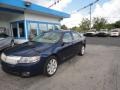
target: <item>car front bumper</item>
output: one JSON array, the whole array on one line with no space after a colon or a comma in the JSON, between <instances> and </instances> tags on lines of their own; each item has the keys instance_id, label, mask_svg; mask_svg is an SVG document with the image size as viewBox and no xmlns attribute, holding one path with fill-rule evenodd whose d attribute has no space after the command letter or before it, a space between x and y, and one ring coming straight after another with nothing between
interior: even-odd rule
<instances>
[{"instance_id":1,"label":"car front bumper","mask_svg":"<svg viewBox=\"0 0 120 90\"><path fill-rule=\"evenodd\" d=\"M85 36L90 36L91 37L96 35L92 33L91 33L86 33Z\"/></svg>"},{"instance_id":2,"label":"car front bumper","mask_svg":"<svg viewBox=\"0 0 120 90\"><path fill-rule=\"evenodd\" d=\"M113 33L109 35L112 37L113 36L119 36L119 34L117 33Z\"/></svg>"},{"instance_id":3,"label":"car front bumper","mask_svg":"<svg viewBox=\"0 0 120 90\"><path fill-rule=\"evenodd\" d=\"M106 33L99 33L95 36L102 37L108 36L108 34Z\"/></svg>"},{"instance_id":4,"label":"car front bumper","mask_svg":"<svg viewBox=\"0 0 120 90\"><path fill-rule=\"evenodd\" d=\"M15 65L9 64L5 62L1 61L3 71L8 72L6 73L11 73L12 74L26 77L31 76L42 73L43 68L43 64L40 63L40 62L29 64L17 64Z\"/></svg>"}]
</instances>

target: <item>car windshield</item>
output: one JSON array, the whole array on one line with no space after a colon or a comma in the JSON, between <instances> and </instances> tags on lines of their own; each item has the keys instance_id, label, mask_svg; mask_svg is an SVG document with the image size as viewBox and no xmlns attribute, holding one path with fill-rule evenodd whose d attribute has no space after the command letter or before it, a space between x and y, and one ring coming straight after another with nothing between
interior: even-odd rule
<instances>
[{"instance_id":1,"label":"car windshield","mask_svg":"<svg viewBox=\"0 0 120 90\"><path fill-rule=\"evenodd\" d=\"M34 38L33 41L37 42L48 43L55 43L59 41L61 36L61 33L57 32L42 32L42 33Z\"/></svg>"},{"instance_id":2,"label":"car windshield","mask_svg":"<svg viewBox=\"0 0 120 90\"><path fill-rule=\"evenodd\" d=\"M119 32L117 30L113 30L112 32Z\"/></svg>"}]
</instances>

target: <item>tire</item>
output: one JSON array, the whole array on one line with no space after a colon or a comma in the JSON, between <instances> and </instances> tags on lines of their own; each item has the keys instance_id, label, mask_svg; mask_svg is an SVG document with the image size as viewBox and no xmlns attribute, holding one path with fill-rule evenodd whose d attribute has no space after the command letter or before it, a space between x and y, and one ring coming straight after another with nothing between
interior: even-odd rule
<instances>
[{"instance_id":1,"label":"tire","mask_svg":"<svg viewBox=\"0 0 120 90\"><path fill-rule=\"evenodd\" d=\"M80 50L79 55L82 56L85 54L85 47L86 46L82 45Z\"/></svg>"},{"instance_id":2,"label":"tire","mask_svg":"<svg viewBox=\"0 0 120 90\"><path fill-rule=\"evenodd\" d=\"M50 56L47 60L44 66L44 75L48 76L49 77L53 76L56 72L58 68L58 64L57 59L55 56Z\"/></svg>"},{"instance_id":3,"label":"tire","mask_svg":"<svg viewBox=\"0 0 120 90\"><path fill-rule=\"evenodd\" d=\"M11 40L11 47L13 47L15 45L13 40L12 42Z\"/></svg>"}]
</instances>

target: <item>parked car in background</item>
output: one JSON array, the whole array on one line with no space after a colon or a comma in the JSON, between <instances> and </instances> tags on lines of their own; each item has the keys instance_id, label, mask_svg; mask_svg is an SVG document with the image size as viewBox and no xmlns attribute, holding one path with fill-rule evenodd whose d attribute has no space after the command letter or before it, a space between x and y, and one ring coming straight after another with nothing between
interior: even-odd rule
<instances>
[{"instance_id":1,"label":"parked car in background","mask_svg":"<svg viewBox=\"0 0 120 90\"><path fill-rule=\"evenodd\" d=\"M11 37L3 33L0 33L0 50L4 49L11 46L14 46L14 41L13 37Z\"/></svg>"},{"instance_id":2,"label":"parked car in background","mask_svg":"<svg viewBox=\"0 0 120 90\"><path fill-rule=\"evenodd\" d=\"M111 30L110 33L111 38L112 37L116 37L120 36L120 32L117 30Z\"/></svg>"},{"instance_id":3,"label":"parked car in background","mask_svg":"<svg viewBox=\"0 0 120 90\"><path fill-rule=\"evenodd\" d=\"M10 48L6 50L2 53L1 58L2 69L6 72L20 75L21 76L27 77L38 74L43 72L45 76L50 76L54 75L58 68L59 63L76 55L81 55L81 56L85 54L86 41L85 37L84 37L77 32L71 31L65 30L67 31L60 30L56 30L54 31L50 31L41 33L41 35L34 37L32 41L27 42L20 45L16 45L15 47L11 48Z\"/></svg>"},{"instance_id":4,"label":"parked car in background","mask_svg":"<svg viewBox=\"0 0 120 90\"><path fill-rule=\"evenodd\" d=\"M85 36L90 37L96 36L96 30L90 30L84 34Z\"/></svg>"},{"instance_id":5,"label":"parked car in background","mask_svg":"<svg viewBox=\"0 0 120 90\"><path fill-rule=\"evenodd\" d=\"M101 37L105 37L109 36L109 33L107 29L101 29L96 35L96 36Z\"/></svg>"}]
</instances>

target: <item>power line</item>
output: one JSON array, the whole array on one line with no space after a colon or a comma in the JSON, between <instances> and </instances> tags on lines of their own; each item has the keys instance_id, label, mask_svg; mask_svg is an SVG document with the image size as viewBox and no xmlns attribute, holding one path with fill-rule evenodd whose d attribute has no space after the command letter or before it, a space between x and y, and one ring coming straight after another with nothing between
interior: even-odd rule
<instances>
[{"instance_id":1,"label":"power line","mask_svg":"<svg viewBox=\"0 0 120 90\"><path fill-rule=\"evenodd\" d=\"M102 16L96 16L99 18L100 17L101 18L112 19L116 19L120 18L120 16L116 17L112 17ZM97 17L92 17L95 18Z\"/></svg>"},{"instance_id":2,"label":"power line","mask_svg":"<svg viewBox=\"0 0 120 90\"><path fill-rule=\"evenodd\" d=\"M102 17L105 18L114 18L112 19L116 18L120 18L120 17Z\"/></svg>"},{"instance_id":3,"label":"power line","mask_svg":"<svg viewBox=\"0 0 120 90\"><path fill-rule=\"evenodd\" d=\"M78 12L89 7L90 7L90 30L91 28L92 18L92 14L91 10L93 5L97 3L99 0L97 0L93 2L79 9L72 13L73 14Z\"/></svg>"},{"instance_id":4,"label":"power line","mask_svg":"<svg viewBox=\"0 0 120 90\"><path fill-rule=\"evenodd\" d=\"M100 0L97 0L93 2L77 10L75 10L77 11L71 14L73 14L80 11L89 7L93 5L99 1Z\"/></svg>"},{"instance_id":5,"label":"power line","mask_svg":"<svg viewBox=\"0 0 120 90\"><path fill-rule=\"evenodd\" d=\"M55 2L48 7L49 8L50 8L59 3L61 0L55 0L57 1L53 1Z\"/></svg>"}]
</instances>

